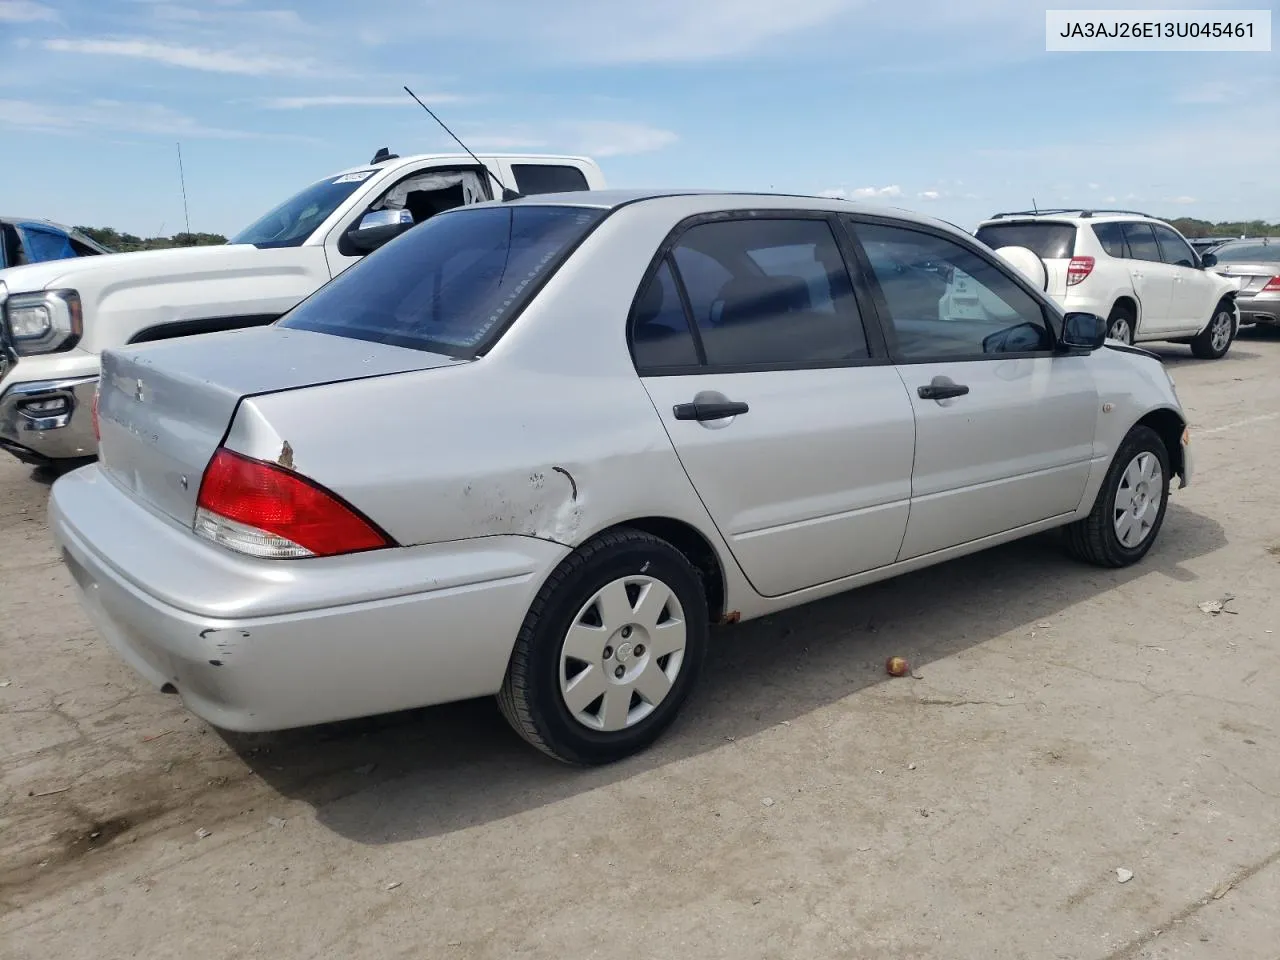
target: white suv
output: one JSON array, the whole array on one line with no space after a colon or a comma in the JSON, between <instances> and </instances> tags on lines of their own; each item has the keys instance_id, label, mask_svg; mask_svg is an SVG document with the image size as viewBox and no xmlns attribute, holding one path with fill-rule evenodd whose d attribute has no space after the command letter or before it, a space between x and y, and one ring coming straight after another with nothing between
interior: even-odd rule
<instances>
[{"instance_id":1,"label":"white suv","mask_svg":"<svg viewBox=\"0 0 1280 960\"><path fill-rule=\"evenodd\" d=\"M1196 357L1215 360L1226 354L1240 326L1235 300L1238 284L1205 268L1214 264L1212 255L1199 256L1177 230L1161 220L1133 211L1058 209L997 214L979 226L975 237L1024 270L1064 311L1092 313L1106 318L1110 338L1130 344L1143 341L1170 341L1188 343Z\"/></svg>"}]
</instances>

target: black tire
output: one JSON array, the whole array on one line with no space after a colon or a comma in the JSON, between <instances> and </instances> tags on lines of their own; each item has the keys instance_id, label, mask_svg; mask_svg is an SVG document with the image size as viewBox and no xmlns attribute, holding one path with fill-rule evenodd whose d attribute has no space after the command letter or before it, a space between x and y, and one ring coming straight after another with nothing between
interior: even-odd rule
<instances>
[{"instance_id":1,"label":"black tire","mask_svg":"<svg viewBox=\"0 0 1280 960\"><path fill-rule=\"evenodd\" d=\"M1238 332L1235 322L1235 310L1230 300L1222 300L1215 308L1213 315L1200 333L1189 341L1193 355L1200 359L1219 359L1227 353ZM1219 339L1219 345L1214 344L1215 332L1224 322L1231 330L1224 343Z\"/></svg>"},{"instance_id":2,"label":"black tire","mask_svg":"<svg viewBox=\"0 0 1280 960\"><path fill-rule=\"evenodd\" d=\"M1107 336L1112 339L1122 340L1130 345L1134 343L1136 335L1136 315L1132 309L1122 304L1115 304L1107 319ZM1125 323L1128 333L1127 337L1118 337L1114 335L1118 324L1122 319Z\"/></svg>"},{"instance_id":3,"label":"black tire","mask_svg":"<svg viewBox=\"0 0 1280 960\"><path fill-rule=\"evenodd\" d=\"M1145 556L1157 538L1164 520L1172 477L1168 450L1159 434L1143 424L1132 428L1119 447L1089 515L1065 527L1065 537L1068 551L1079 560L1102 567L1119 568L1135 564ZM1115 500L1125 472L1134 459L1144 453L1152 454L1158 460L1161 472L1161 486L1157 513L1149 533L1136 547L1128 547L1121 542L1115 527Z\"/></svg>"},{"instance_id":4,"label":"black tire","mask_svg":"<svg viewBox=\"0 0 1280 960\"><path fill-rule=\"evenodd\" d=\"M706 595L699 572L682 553L665 541L636 529L620 528L590 540L560 563L536 596L518 634L498 701L503 716L524 739L553 758L572 764L595 765L614 762L647 748L668 728L699 678L708 645L709 629ZM668 693L648 715L631 726L615 732L594 731L578 721L566 706L560 687L561 648L565 637L577 614L599 590L619 578L641 575L659 580L673 592L683 610L686 631L684 657Z\"/></svg>"}]
</instances>

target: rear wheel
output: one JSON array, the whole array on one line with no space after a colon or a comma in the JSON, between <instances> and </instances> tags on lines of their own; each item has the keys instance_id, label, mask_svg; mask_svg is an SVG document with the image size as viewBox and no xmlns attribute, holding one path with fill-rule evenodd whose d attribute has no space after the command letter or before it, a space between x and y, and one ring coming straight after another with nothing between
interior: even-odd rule
<instances>
[{"instance_id":1,"label":"rear wheel","mask_svg":"<svg viewBox=\"0 0 1280 960\"><path fill-rule=\"evenodd\" d=\"M1193 354L1199 359L1219 359L1227 353L1237 333L1235 326L1235 312L1231 303L1225 300L1218 304L1211 319L1202 332L1190 341Z\"/></svg>"},{"instance_id":2,"label":"rear wheel","mask_svg":"<svg viewBox=\"0 0 1280 960\"><path fill-rule=\"evenodd\" d=\"M559 564L533 602L520 631L498 701L503 714L516 731L538 749L564 762L587 765L614 762L648 747L670 725L697 680L705 654L709 630L706 597L699 574L683 554L667 542L641 531L622 529L594 538Z\"/></svg>"},{"instance_id":3,"label":"rear wheel","mask_svg":"<svg viewBox=\"0 0 1280 960\"><path fill-rule=\"evenodd\" d=\"M1135 335L1136 319L1132 310L1126 306L1118 304L1112 309L1107 321L1108 327L1107 337L1127 344L1133 344Z\"/></svg>"},{"instance_id":4,"label":"rear wheel","mask_svg":"<svg viewBox=\"0 0 1280 960\"><path fill-rule=\"evenodd\" d=\"M1068 526L1065 531L1068 550L1077 558L1094 565L1116 568L1131 565L1141 560L1151 548L1163 523L1170 487L1171 473L1169 455L1162 438L1148 426L1136 425L1127 435L1116 453L1091 512L1087 517Z\"/></svg>"}]
</instances>

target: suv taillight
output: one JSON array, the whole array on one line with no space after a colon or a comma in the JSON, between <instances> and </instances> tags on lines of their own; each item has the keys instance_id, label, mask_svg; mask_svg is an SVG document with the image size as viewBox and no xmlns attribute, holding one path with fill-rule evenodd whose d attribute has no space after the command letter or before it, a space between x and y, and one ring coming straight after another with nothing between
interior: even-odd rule
<instances>
[{"instance_id":1,"label":"suv taillight","mask_svg":"<svg viewBox=\"0 0 1280 960\"><path fill-rule=\"evenodd\" d=\"M1087 278L1093 270L1095 263L1095 258L1091 256L1076 256L1071 259L1067 268L1067 276L1066 281L1068 287L1078 284Z\"/></svg>"},{"instance_id":2,"label":"suv taillight","mask_svg":"<svg viewBox=\"0 0 1280 960\"><path fill-rule=\"evenodd\" d=\"M194 532L199 535L241 553L260 558L281 559L338 555L395 546L394 541L335 495L296 473L219 448L204 472L198 496Z\"/></svg>"},{"instance_id":3,"label":"suv taillight","mask_svg":"<svg viewBox=\"0 0 1280 960\"><path fill-rule=\"evenodd\" d=\"M1263 288L1261 292L1270 293L1280 293L1280 276L1276 276L1271 278Z\"/></svg>"}]
</instances>

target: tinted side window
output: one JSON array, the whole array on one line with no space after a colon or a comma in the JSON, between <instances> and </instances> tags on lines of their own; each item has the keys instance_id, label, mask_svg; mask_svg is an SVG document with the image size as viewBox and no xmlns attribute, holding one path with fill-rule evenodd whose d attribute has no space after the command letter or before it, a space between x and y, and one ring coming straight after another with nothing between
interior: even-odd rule
<instances>
[{"instance_id":1,"label":"tinted side window","mask_svg":"<svg viewBox=\"0 0 1280 960\"><path fill-rule=\"evenodd\" d=\"M1093 231L1106 253L1115 258L1127 258L1128 254L1120 222L1102 223L1092 225Z\"/></svg>"},{"instance_id":2,"label":"tinted side window","mask_svg":"<svg viewBox=\"0 0 1280 960\"><path fill-rule=\"evenodd\" d=\"M1151 226L1145 223L1126 222L1121 225L1123 234L1129 248L1131 258L1145 261L1160 262L1162 257L1153 232Z\"/></svg>"},{"instance_id":3,"label":"tinted side window","mask_svg":"<svg viewBox=\"0 0 1280 960\"><path fill-rule=\"evenodd\" d=\"M1195 267L1196 258L1189 246L1179 235L1169 228L1158 225L1151 225L1157 237L1162 254L1162 258L1165 263L1188 267Z\"/></svg>"},{"instance_id":4,"label":"tinted side window","mask_svg":"<svg viewBox=\"0 0 1280 960\"><path fill-rule=\"evenodd\" d=\"M960 357L982 358L995 354L1034 352L1051 349L1052 344L1041 306L1004 271L951 240L903 228L858 223L854 226L887 304L899 354L908 360Z\"/></svg>"},{"instance_id":5,"label":"tinted side window","mask_svg":"<svg viewBox=\"0 0 1280 960\"><path fill-rule=\"evenodd\" d=\"M638 370L698 365L699 358L688 320L676 286L669 259L664 260L658 271L646 284L633 307L630 330L633 357Z\"/></svg>"},{"instance_id":6,"label":"tinted side window","mask_svg":"<svg viewBox=\"0 0 1280 960\"><path fill-rule=\"evenodd\" d=\"M829 224L824 220L759 218L698 224L682 234L673 252L709 364L735 366L768 364L837 362L868 358L869 350L847 269Z\"/></svg>"},{"instance_id":7,"label":"tinted side window","mask_svg":"<svg viewBox=\"0 0 1280 960\"><path fill-rule=\"evenodd\" d=\"M20 229L26 245L29 260L33 263L52 261L74 257L74 252L66 235L55 231L37 227L25 226Z\"/></svg>"},{"instance_id":8,"label":"tinted side window","mask_svg":"<svg viewBox=\"0 0 1280 960\"><path fill-rule=\"evenodd\" d=\"M580 169L570 166L543 164L513 164L512 169L516 179L516 190L523 194L538 194L589 190L587 180Z\"/></svg>"}]
</instances>

